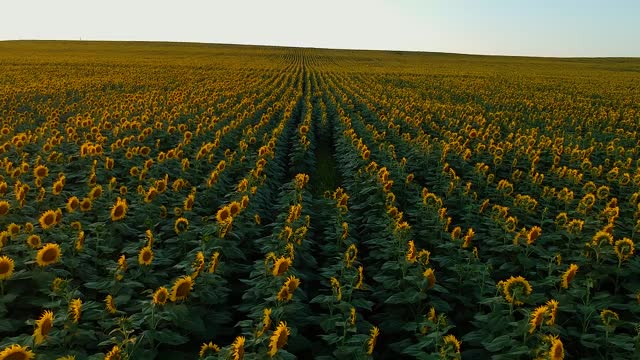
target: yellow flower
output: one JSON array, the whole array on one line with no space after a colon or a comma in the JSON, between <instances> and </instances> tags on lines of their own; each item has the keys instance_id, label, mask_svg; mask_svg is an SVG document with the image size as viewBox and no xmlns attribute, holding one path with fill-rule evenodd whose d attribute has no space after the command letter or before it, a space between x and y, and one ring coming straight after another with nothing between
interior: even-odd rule
<instances>
[{"instance_id":1,"label":"yellow flower","mask_svg":"<svg viewBox=\"0 0 640 360\"><path fill-rule=\"evenodd\" d=\"M271 315L272 311L271 308L266 308L264 309L263 310L263 315L262 326L257 332L256 336L259 337L263 335L269 328L271 325Z\"/></svg>"},{"instance_id":2,"label":"yellow flower","mask_svg":"<svg viewBox=\"0 0 640 360\"><path fill-rule=\"evenodd\" d=\"M191 276L183 276L175 281L171 293L171 301L174 302L181 300L185 300L190 293L193 287L193 281Z\"/></svg>"},{"instance_id":3,"label":"yellow flower","mask_svg":"<svg viewBox=\"0 0 640 360\"><path fill-rule=\"evenodd\" d=\"M521 276L515 277L511 276L510 278L505 281L502 281L498 284L501 285L504 297L506 301L515 305L521 305L524 303L521 301L524 297L528 297L532 292L532 288L528 281Z\"/></svg>"},{"instance_id":4,"label":"yellow flower","mask_svg":"<svg viewBox=\"0 0 640 360\"><path fill-rule=\"evenodd\" d=\"M340 283L335 277L333 277L330 279L331 287L332 285L332 290L335 296L337 301L341 301L342 297L342 293Z\"/></svg>"},{"instance_id":5,"label":"yellow flower","mask_svg":"<svg viewBox=\"0 0 640 360\"><path fill-rule=\"evenodd\" d=\"M221 224L226 222L231 216L230 210L228 206L225 206L218 210L216 217L217 221Z\"/></svg>"},{"instance_id":6,"label":"yellow flower","mask_svg":"<svg viewBox=\"0 0 640 360\"><path fill-rule=\"evenodd\" d=\"M468 248L470 246L471 242L475 236L475 233L473 229L471 228L469 228L466 235L465 235L463 239L463 243L462 247L464 248Z\"/></svg>"},{"instance_id":7,"label":"yellow flower","mask_svg":"<svg viewBox=\"0 0 640 360\"><path fill-rule=\"evenodd\" d=\"M10 209L10 205L8 201L3 200L1 201L0 202L0 216L4 216L4 215L8 214L8 213Z\"/></svg>"},{"instance_id":8,"label":"yellow flower","mask_svg":"<svg viewBox=\"0 0 640 360\"><path fill-rule=\"evenodd\" d=\"M564 358L564 351L563 344L560 339L556 336L552 339L551 343L551 347L549 351L549 356L550 360L563 360Z\"/></svg>"},{"instance_id":9,"label":"yellow flower","mask_svg":"<svg viewBox=\"0 0 640 360\"><path fill-rule=\"evenodd\" d=\"M363 275L363 266L359 266L358 269L358 279L355 286L355 289L362 289L363 285L364 276Z\"/></svg>"},{"instance_id":10,"label":"yellow flower","mask_svg":"<svg viewBox=\"0 0 640 360\"><path fill-rule=\"evenodd\" d=\"M86 197L82 199L82 200L80 203L80 210L84 212L87 212L91 210L92 208L92 199Z\"/></svg>"},{"instance_id":11,"label":"yellow flower","mask_svg":"<svg viewBox=\"0 0 640 360\"><path fill-rule=\"evenodd\" d=\"M635 248L634 242L628 238L622 238L624 239L615 241L614 250L620 262L627 260L634 254Z\"/></svg>"},{"instance_id":12,"label":"yellow flower","mask_svg":"<svg viewBox=\"0 0 640 360\"><path fill-rule=\"evenodd\" d=\"M281 321L278 325L276 329L270 338L269 343L269 349L268 353L270 357L274 357L279 349L283 348L287 341L290 334L290 330L287 326L286 322Z\"/></svg>"},{"instance_id":13,"label":"yellow flower","mask_svg":"<svg viewBox=\"0 0 640 360\"><path fill-rule=\"evenodd\" d=\"M351 268L353 264L353 263L356 259L357 258L358 250L355 244L351 244L347 249L345 253L345 265L347 268Z\"/></svg>"},{"instance_id":14,"label":"yellow flower","mask_svg":"<svg viewBox=\"0 0 640 360\"><path fill-rule=\"evenodd\" d=\"M189 222L186 218L182 217L176 219L174 226L174 231L178 234L187 231L189 226Z\"/></svg>"},{"instance_id":15,"label":"yellow flower","mask_svg":"<svg viewBox=\"0 0 640 360\"><path fill-rule=\"evenodd\" d=\"M619 320L619 315L615 312L611 310L607 309L605 309L600 312L600 317L603 323L606 327L611 329L615 327L615 321Z\"/></svg>"},{"instance_id":16,"label":"yellow flower","mask_svg":"<svg viewBox=\"0 0 640 360\"><path fill-rule=\"evenodd\" d=\"M350 312L348 323L352 326L355 326L357 318L357 315L355 307L351 307Z\"/></svg>"},{"instance_id":17,"label":"yellow flower","mask_svg":"<svg viewBox=\"0 0 640 360\"><path fill-rule=\"evenodd\" d=\"M284 257L279 257L275 262L273 266L272 273L273 276L279 276L287 272L292 263L291 259Z\"/></svg>"},{"instance_id":18,"label":"yellow flower","mask_svg":"<svg viewBox=\"0 0 640 360\"><path fill-rule=\"evenodd\" d=\"M106 354L104 360L120 360L122 356L121 351L121 350L118 345L114 345L112 349Z\"/></svg>"},{"instance_id":19,"label":"yellow flower","mask_svg":"<svg viewBox=\"0 0 640 360\"><path fill-rule=\"evenodd\" d=\"M212 342L208 342L210 343L203 343L200 349L199 356L200 359L204 358L207 354L207 352L211 352L216 353L220 352L220 347Z\"/></svg>"},{"instance_id":20,"label":"yellow flower","mask_svg":"<svg viewBox=\"0 0 640 360\"><path fill-rule=\"evenodd\" d=\"M541 232L541 228L538 226L533 226L529 231L527 235L527 245L532 245L539 236L540 236Z\"/></svg>"},{"instance_id":21,"label":"yellow flower","mask_svg":"<svg viewBox=\"0 0 640 360\"><path fill-rule=\"evenodd\" d=\"M547 321L546 320L546 325L547 325L551 326L555 324L555 322L559 305L558 301L554 299L550 299L546 304L549 310L549 314L548 312L549 317Z\"/></svg>"},{"instance_id":22,"label":"yellow flower","mask_svg":"<svg viewBox=\"0 0 640 360\"><path fill-rule=\"evenodd\" d=\"M548 306L540 306L534 310L531 314L530 321L530 325L529 334L533 334L536 329L540 327L540 326L543 322L544 318L545 315L548 310Z\"/></svg>"},{"instance_id":23,"label":"yellow flower","mask_svg":"<svg viewBox=\"0 0 640 360\"><path fill-rule=\"evenodd\" d=\"M22 346L17 344L12 345L7 347L0 351L0 360L30 360L35 358L35 354L27 347Z\"/></svg>"},{"instance_id":24,"label":"yellow flower","mask_svg":"<svg viewBox=\"0 0 640 360\"><path fill-rule=\"evenodd\" d=\"M410 240L408 243L408 249L406 254L405 257L408 262L413 264L416 260L416 249L415 244L413 240Z\"/></svg>"},{"instance_id":25,"label":"yellow flower","mask_svg":"<svg viewBox=\"0 0 640 360\"><path fill-rule=\"evenodd\" d=\"M289 276L281 288L277 295L277 301L288 301L292 300L294 292L300 284L300 280L294 276Z\"/></svg>"},{"instance_id":26,"label":"yellow flower","mask_svg":"<svg viewBox=\"0 0 640 360\"><path fill-rule=\"evenodd\" d=\"M26 241L28 246L32 248L33 249L38 249L41 245L41 240L40 236L36 235L37 234L33 234L29 236Z\"/></svg>"},{"instance_id":27,"label":"yellow flower","mask_svg":"<svg viewBox=\"0 0 640 360\"><path fill-rule=\"evenodd\" d=\"M111 210L111 220L114 221L118 221L124 218L126 215L128 208L127 202L126 199L123 199L119 197L118 196L116 202L113 206Z\"/></svg>"},{"instance_id":28,"label":"yellow flower","mask_svg":"<svg viewBox=\"0 0 640 360\"><path fill-rule=\"evenodd\" d=\"M436 280L434 271L430 268L428 268L424 271L423 275L427 280L427 288L430 289L434 287Z\"/></svg>"},{"instance_id":29,"label":"yellow flower","mask_svg":"<svg viewBox=\"0 0 640 360\"><path fill-rule=\"evenodd\" d=\"M575 264L571 264L569 268L565 272L562 276L562 281L561 286L562 288L567 289L571 281L572 281L576 274L579 268L579 266Z\"/></svg>"},{"instance_id":30,"label":"yellow flower","mask_svg":"<svg viewBox=\"0 0 640 360\"><path fill-rule=\"evenodd\" d=\"M233 358L233 360L242 360L244 356L244 349L245 337L241 336L238 336L234 341L231 346L231 351Z\"/></svg>"},{"instance_id":31,"label":"yellow flower","mask_svg":"<svg viewBox=\"0 0 640 360\"><path fill-rule=\"evenodd\" d=\"M44 165L37 165L34 169L33 173L35 178L40 179L42 179L48 176L49 172L49 169Z\"/></svg>"},{"instance_id":32,"label":"yellow flower","mask_svg":"<svg viewBox=\"0 0 640 360\"><path fill-rule=\"evenodd\" d=\"M370 331L370 335L367 341L367 353L368 355L372 355L377 341L377 337L378 337L380 332L379 328L374 326Z\"/></svg>"},{"instance_id":33,"label":"yellow flower","mask_svg":"<svg viewBox=\"0 0 640 360\"><path fill-rule=\"evenodd\" d=\"M42 267L57 263L60 259L61 255L60 245L53 243L48 243L37 252L36 259L37 264Z\"/></svg>"},{"instance_id":34,"label":"yellow flower","mask_svg":"<svg viewBox=\"0 0 640 360\"><path fill-rule=\"evenodd\" d=\"M220 254L218 251L214 251L216 252L213 252L211 257L210 262L208 269L208 272L211 273L215 273L216 270L219 262L219 258Z\"/></svg>"},{"instance_id":35,"label":"yellow flower","mask_svg":"<svg viewBox=\"0 0 640 360\"><path fill-rule=\"evenodd\" d=\"M116 305L114 300L113 296L109 294L109 295L106 296L105 301L105 306L107 311L111 314L115 314L117 311Z\"/></svg>"},{"instance_id":36,"label":"yellow flower","mask_svg":"<svg viewBox=\"0 0 640 360\"><path fill-rule=\"evenodd\" d=\"M78 323L80 319L82 310L82 300L78 298L71 300L70 304L69 305L69 312L73 319L73 323Z\"/></svg>"},{"instance_id":37,"label":"yellow flower","mask_svg":"<svg viewBox=\"0 0 640 360\"><path fill-rule=\"evenodd\" d=\"M41 215L39 219L39 223L42 228L46 230L51 228L52 227L56 224L56 213L52 210L47 210Z\"/></svg>"},{"instance_id":38,"label":"yellow flower","mask_svg":"<svg viewBox=\"0 0 640 360\"><path fill-rule=\"evenodd\" d=\"M151 265L152 261L153 261L154 255L153 251L150 246L146 246L142 248L141 248L138 255L138 263L141 265L147 266Z\"/></svg>"},{"instance_id":39,"label":"yellow flower","mask_svg":"<svg viewBox=\"0 0 640 360\"><path fill-rule=\"evenodd\" d=\"M153 301L154 305L162 305L166 304L167 300L168 300L169 296L168 290L164 287L160 287L154 292L153 297Z\"/></svg>"},{"instance_id":40,"label":"yellow flower","mask_svg":"<svg viewBox=\"0 0 640 360\"><path fill-rule=\"evenodd\" d=\"M455 336L450 334L451 335L447 335L443 338L444 342L439 351L442 359L459 359L460 355L460 351L461 343Z\"/></svg>"},{"instance_id":41,"label":"yellow flower","mask_svg":"<svg viewBox=\"0 0 640 360\"><path fill-rule=\"evenodd\" d=\"M461 233L461 228L458 226L456 226L451 232L451 240L456 240L460 237Z\"/></svg>"},{"instance_id":42,"label":"yellow flower","mask_svg":"<svg viewBox=\"0 0 640 360\"><path fill-rule=\"evenodd\" d=\"M10 278L13 274L15 265L14 260L7 256L1 256L0 259L0 281L6 280Z\"/></svg>"},{"instance_id":43,"label":"yellow flower","mask_svg":"<svg viewBox=\"0 0 640 360\"><path fill-rule=\"evenodd\" d=\"M40 318L35 322L35 327L33 335L35 344L38 345L42 343L46 338L53 327L54 316L53 312L49 311L44 311Z\"/></svg>"}]
</instances>

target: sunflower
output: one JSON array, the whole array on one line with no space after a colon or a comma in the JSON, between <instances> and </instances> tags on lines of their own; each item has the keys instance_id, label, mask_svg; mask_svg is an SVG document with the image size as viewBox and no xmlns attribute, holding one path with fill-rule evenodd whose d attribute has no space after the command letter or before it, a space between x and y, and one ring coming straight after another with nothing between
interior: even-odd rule
<instances>
[{"instance_id":1,"label":"sunflower","mask_svg":"<svg viewBox=\"0 0 640 360\"><path fill-rule=\"evenodd\" d=\"M33 248L31 249L36 249L40 248L41 244L41 240L40 236L36 235L37 234L33 234L29 236L26 241L29 247Z\"/></svg>"},{"instance_id":2,"label":"sunflower","mask_svg":"<svg viewBox=\"0 0 640 360\"><path fill-rule=\"evenodd\" d=\"M413 264L414 263L416 262L416 249L415 244L413 240L410 240L408 243L408 249L405 257L408 262Z\"/></svg>"},{"instance_id":3,"label":"sunflower","mask_svg":"<svg viewBox=\"0 0 640 360\"><path fill-rule=\"evenodd\" d=\"M49 169L44 165L37 165L34 169L33 173L35 178L38 179L42 179L47 177L49 173Z\"/></svg>"},{"instance_id":4,"label":"sunflower","mask_svg":"<svg viewBox=\"0 0 640 360\"><path fill-rule=\"evenodd\" d=\"M212 253L208 269L209 274L210 273L215 273L216 270L219 262L219 258L220 254L219 251L216 251Z\"/></svg>"},{"instance_id":5,"label":"sunflower","mask_svg":"<svg viewBox=\"0 0 640 360\"><path fill-rule=\"evenodd\" d=\"M75 244L75 248L78 252L82 251L84 247L85 237L85 232L82 230L80 230L77 236Z\"/></svg>"},{"instance_id":6,"label":"sunflower","mask_svg":"<svg viewBox=\"0 0 640 360\"><path fill-rule=\"evenodd\" d=\"M294 276L289 276L281 288L277 295L277 301L288 301L292 300L294 292L300 284L300 280Z\"/></svg>"},{"instance_id":7,"label":"sunflower","mask_svg":"<svg viewBox=\"0 0 640 360\"><path fill-rule=\"evenodd\" d=\"M575 264L571 264L570 266L565 272L562 276L562 280L561 287L565 289L567 289L571 281L572 281L576 274L579 268L579 266Z\"/></svg>"},{"instance_id":8,"label":"sunflower","mask_svg":"<svg viewBox=\"0 0 640 360\"><path fill-rule=\"evenodd\" d=\"M471 228L469 228L467 232L463 238L463 242L462 246L463 248L467 248L470 246L471 242L475 236L475 233L473 229Z\"/></svg>"},{"instance_id":9,"label":"sunflower","mask_svg":"<svg viewBox=\"0 0 640 360\"><path fill-rule=\"evenodd\" d=\"M272 311L271 308L267 308L263 309L263 317L262 324L261 328L257 331L256 336L259 337L263 335L269 328L271 325L271 315Z\"/></svg>"},{"instance_id":10,"label":"sunflower","mask_svg":"<svg viewBox=\"0 0 640 360\"><path fill-rule=\"evenodd\" d=\"M350 313L349 317L348 322L351 326L355 326L357 318L357 315L355 307L351 307L350 309Z\"/></svg>"},{"instance_id":11,"label":"sunflower","mask_svg":"<svg viewBox=\"0 0 640 360\"><path fill-rule=\"evenodd\" d=\"M548 311L548 307L543 305L544 306L540 306L534 310L531 314L530 321L530 325L529 334L533 334L536 329L540 327L544 320L545 315Z\"/></svg>"},{"instance_id":12,"label":"sunflower","mask_svg":"<svg viewBox=\"0 0 640 360\"><path fill-rule=\"evenodd\" d=\"M564 358L564 351L563 344L560 339L556 336L551 340L551 346L549 352L549 359L552 360L563 360Z\"/></svg>"},{"instance_id":13,"label":"sunflower","mask_svg":"<svg viewBox=\"0 0 640 360\"><path fill-rule=\"evenodd\" d=\"M529 231L527 235L527 245L532 245L539 236L540 236L541 232L541 228L538 226L533 226Z\"/></svg>"},{"instance_id":14,"label":"sunflower","mask_svg":"<svg viewBox=\"0 0 640 360\"><path fill-rule=\"evenodd\" d=\"M614 250L620 262L627 260L634 254L635 247L634 243L631 239L627 238L623 238L623 239L615 241Z\"/></svg>"},{"instance_id":15,"label":"sunflower","mask_svg":"<svg viewBox=\"0 0 640 360\"><path fill-rule=\"evenodd\" d=\"M288 258L284 257L281 257L276 260L274 264L271 272L273 276L279 276L287 272L292 263L292 260Z\"/></svg>"},{"instance_id":16,"label":"sunflower","mask_svg":"<svg viewBox=\"0 0 640 360\"><path fill-rule=\"evenodd\" d=\"M451 232L450 237L451 235L451 240L456 240L460 238L461 234L461 228L458 226L456 226Z\"/></svg>"},{"instance_id":17,"label":"sunflower","mask_svg":"<svg viewBox=\"0 0 640 360\"><path fill-rule=\"evenodd\" d=\"M0 231L0 249L5 246L8 242L10 238L10 233L7 231Z\"/></svg>"},{"instance_id":18,"label":"sunflower","mask_svg":"<svg viewBox=\"0 0 640 360\"><path fill-rule=\"evenodd\" d=\"M76 360L75 356L73 355L66 355L68 356L59 357L55 360Z\"/></svg>"},{"instance_id":19,"label":"sunflower","mask_svg":"<svg viewBox=\"0 0 640 360\"><path fill-rule=\"evenodd\" d=\"M244 349L245 337L241 336L238 336L234 341L231 346L231 353L233 357L233 360L242 360L244 356Z\"/></svg>"},{"instance_id":20,"label":"sunflower","mask_svg":"<svg viewBox=\"0 0 640 360\"><path fill-rule=\"evenodd\" d=\"M331 288L332 286L332 291L337 301L341 301L342 297L342 291L340 283L337 278L333 277L330 280Z\"/></svg>"},{"instance_id":21,"label":"sunflower","mask_svg":"<svg viewBox=\"0 0 640 360\"><path fill-rule=\"evenodd\" d=\"M205 260L204 255L202 251L199 251L196 255L196 257L193 262L192 264L192 268L194 271L191 276L193 280L194 279L197 278L204 269L205 265Z\"/></svg>"},{"instance_id":22,"label":"sunflower","mask_svg":"<svg viewBox=\"0 0 640 360\"><path fill-rule=\"evenodd\" d=\"M218 211L216 215L216 218L219 223L225 223L231 216L231 212L229 206L225 206L218 210Z\"/></svg>"},{"instance_id":23,"label":"sunflower","mask_svg":"<svg viewBox=\"0 0 640 360\"><path fill-rule=\"evenodd\" d=\"M82 311L82 300L78 298L72 300L69 304L69 308L68 308L70 316L73 318L73 323L78 323L80 319Z\"/></svg>"},{"instance_id":24,"label":"sunflower","mask_svg":"<svg viewBox=\"0 0 640 360\"><path fill-rule=\"evenodd\" d=\"M550 299L546 304L549 310L549 317L547 321L546 322L547 325L551 326L555 324L555 322L559 305L558 301L554 299Z\"/></svg>"},{"instance_id":25,"label":"sunflower","mask_svg":"<svg viewBox=\"0 0 640 360\"><path fill-rule=\"evenodd\" d=\"M191 291L193 287L193 281L191 276L183 276L175 281L171 291L171 301L174 302L182 300L186 300Z\"/></svg>"},{"instance_id":26,"label":"sunflower","mask_svg":"<svg viewBox=\"0 0 640 360\"><path fill-rule=\"evenodd\" d=\"M189 221L185 218L181 217L177 219L176 220L174 224L174 231L178 234L179 234L188 230L189 225Z\"/></svg>"},{"instance_id":27,"label":"sunflower","mask_svg":"<svg viewBox=\"0 0 640 360\"><path fill-rule=\"evenodd\" d=\"M242 207L240 202L234 201L228 205L230 214L231 218L232 217L236 216L240 211Z\"/></svg>"},{"instance_id":28,"label":"sunflower","mask_svg":"<svg viewBox=\"0 0 640 360\"><path fill-rule=\"evenodd\" d=\"M0 216L4 216L4 215L8 214L8 213L10 209L10 205L8 201L2 200L4 201L0 201Z\"/></svg>"},{"instance_id":29,"label":"sunflower","mask_svg":"<svg viewBox=\"0 0 640 360\"><path fill-rule=\"evenodd\" d=\"M271 336L269 342L269 349L268 353L270 357L274 357L279 349L283 348L287 341L290 334L290 330L287 326L286 322L282 321L278 325L276 329Z\"/></svg>"},{"instance_id":30,"label":"sunflower","mask_svg":"<svg viewBox=\"0 0 640 360\"><path fill-rule=\"evenodd\" d=\"M111 220L114 221L118 221L124 218L126 215L128 208L127 202L126 199L123 199L119 197L118 196L116 202L113 206L111 210Z\"/></svg>"},{"instance_id":31,"label":"sunflower","mask_svg":"<svg viewBox=\"0 0 640 360\"><path fill-rule=\"evenodd\" d=\"M435 285L436 279L433 269L429 268L428 268L424 271L423 276L423 277L427 279L427 288L430 289Z\"/></svg>"},{"instance_id":32,"label":"sunflower","mask_svg":"<svg viewBox=\"0 0 640 360\"><path fill-rule=\"evenodd\" d=\"M455 336L450 334L443 338L444 342L439 351L442 359L460 359L460 351L461 343Z\"/></svg>"},{"instance_id":33,"label":"sunflower","mask_svg":"<svg viewBox=\"0 0 640 360\"><path fill-rule=\"evenodd\" d=\"M36 259L37 264L41 267L44 267L58 262L61 256L61 250L59 245L55 243L48 243L37 252Z\"/></svg>"},{"instance_id":34,"label":"sunflower","mask_svg":"<svg viewBox=\"0 0 640 360\"><path fill-rule=\"evenodd\" d=\"M84 197L80 203L80 210L84 212L87 212L91 210L92 208L92 201L90 198Z\"/></svg>"},{"instance_id":35,"label":"sunflower","mask_svg":"<svg viewBox=\"0 0 640 360\"><path fill-rule=\"evenodd\" d=\"M40 318L35 322L35 327L33 335L36 346L37 345L41 344L46 338L51 330L53 326L54 316L53 312L46 310L48 311L44 311Z\"/></svg>"},{"instance_id":36,"label":"sunflower","mask_svg":"<svg viewBox=\"0 0 640 360\"><path fill-rule=\"evenodd\" d=\"M355 289L362 289L363 285L364 276L363 275L363 266L359 266L358 269L358 279L355 285Z\"/></svg>"},{"instance_id":37,"label":"sunflower","mask_svg":"<svg viewBox=\"0 0 640 360\"><path fill-rule=\"evenodd\" d=\"M68 212L74 212L80 205L80 201L77 196L72 196L67 200L67 204L66 207Z\"/></svg>"},{"instance_id":38,"label":"sunflower","mask_svg":"<svg viewBox=\"0 0 640 360\"><path fill-rule=\"evenodd\" d=\"M109 294L109 295L106 296L105 301L105 307L108 313L109 312L111 314L116 314L117 310L115 302L113 296Z\"/></svg>"},{"instance_id":39,"label":"sunflower","mask_svg":"<svg viewBox=\"0 0 640 360\"><path fill-rule=\"evenodd\" d=\"M39 223L42 228L46 230L51 228L52 227L56 224L56 215L55 211L51 210L47 210L41 215L39 219Z\"/></svg>"},{"instance_id":40,"label":"sunflower","mask_svg":"<svg viewBox=\"0 0 640 360\"><path fill-rule=\"evenodd\" d=\"M374 326L370 331L370 335L366 343L367 343L367 354L371 356L373 352L377 341L377 337L379 336L379 328Z\"/></svg>"},{"instance_id":41,"label":"sunflower","mask_svg":"<svg viewBox=\"0 0 640 360\"><path fill-rule=\"evenodd\" d=\"M195 195L193 194L189 194L183 203L183 207L185 211L189 211L193 209L195 199Z\"/></svg>"},{"instance_id":42,"label":"sunflower","mask_svg":"<svg viewBox=\"0 0 640 360\"><path fill-rule=\"evenodd\" d=\"M502 287L503 294L506 301L515 305L521 305L524 303L521 301L524 297L528 297L532 292L532 288L528 281L521 276L515 277L511 276L510 278L504 281L500 281L498 285Z\"/></svg>"},{"instance_id":43,"label":"sunflower","mask_svg":"<svg viewBox=\"0 0 640 360\"><path fill-rule=\"evenodd\" d=\"M153 297L153 304L156 305L162 305L166 304L167 300L168 300L169 296L168 290L164 287L160 287L154 292Z\"/></svg>"},{"instance_id":44,"label":"sunflower","mask_svg":"<svg viewBox=\"0 0 640 360\"><path fill-rule=\"evenodd\" d=\"M95 185L90 191L88 197L93 200L97 199L98 198L102 195L103 191L103 189L101 185Z\"/></svg>"},{"instance_id":45,"label":"sunflower","mask_svg":"<svg viewBox=\"0 0 640 360\"><path fill-rule=\"evenodd\" d=\"M138 256L138 263L141 265L147 266L151 265L154 255L153 251L150 246L146 246L141 249L140 250Z\"/></svg>"},{"instance_id":46,"label":"sunflower","mask_svg":"<svg viewBox=\"0 0 640 360\"><path fill-rule=\"evenodd\" d=\"M145 203L149 203L153 201L153 200L158 194L158 190L154 187L150 187L148 191L145 193L144 197L144 201Z\"/></svg>"},{"instance_id":47,"label":"sunflower","mask_svg":"<svg viewBox=\"0 0 640 360\"><path fill-rule=\"evenodd\" d=\"M12 345L7 347L0 351L0 360L30 360L35 358L35 354L27 347L22 346L17 344Z\"/></svg>"},{"instance_id":48,"label":"sunflower","mask_svg":"<svg viewBox=\"0 0 640 360\"><path fill-rule=\"evenodd\" d=\"M7 256L1 256L0 259L0 281L9 279L13 274L15 266L14 261L14 260Z\"/></svg>"},{"instance_id":49,"label":"sunflower","mask_svg":"<svg viewBox=\"0 0 640 360\"><path fill-rule=\"evenodd\" d=\"M615 326L614 322L618 320L619 320L619 315L615 312L611 310L607 309L605 309L600 312L600 317L604 325L608 328L614 328Z\"/></svg>"},{"instance_id":50,"label":"sunflower","mask_svg":"<svg viewBox=\"0 0 640 360\"><path fill-rule=\"evenodd\" d=\"M120 360L122 356L122 354L121 350L118 345L114 345L112 349L105 355L104 360Z\"/></svg>"},{"instance_id":51,"label":"sunflower","mask_svg":"<svg viewBox=\"0 0 640 360\"><path fill-rule=\"evenodd\" d=\"M200 349L199 354L199 358L204 358L207 354L207 352L211 352L216 353L220 352L220 347L212 342L208 342L210 343L203 343Z\"/></svg>"}]
</instances>

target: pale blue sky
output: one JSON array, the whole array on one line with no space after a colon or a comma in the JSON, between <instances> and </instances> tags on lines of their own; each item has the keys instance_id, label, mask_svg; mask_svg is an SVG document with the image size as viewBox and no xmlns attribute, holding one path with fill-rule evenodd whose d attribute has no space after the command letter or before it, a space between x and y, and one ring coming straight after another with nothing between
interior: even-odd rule
<instances>
[{"instance_id":1,"label":"pale blue sky","mask_svg":"<svg viewBox=\"0 0 640 360\"><path fill-rule=\"evenodd\" d=\"M0 39L158 40L342 48L410 50L486 54L554 56L640 56L640 0L356 0L218 0L113 0L107 1L85 0L15 0L3 3L0 15Z\"/></svg>"}]
</instances>

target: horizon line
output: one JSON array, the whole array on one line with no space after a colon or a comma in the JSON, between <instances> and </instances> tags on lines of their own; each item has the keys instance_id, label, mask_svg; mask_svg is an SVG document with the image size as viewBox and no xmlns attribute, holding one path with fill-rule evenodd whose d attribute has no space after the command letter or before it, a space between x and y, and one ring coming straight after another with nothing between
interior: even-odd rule
<instances>
[{"instance_id":1,"label":"horizon line","mask_svg":"<svg viewBox=\"0 0 640 360\"><path fill-rule=\"evenodd\" d=\"M503 57L530 58L553 59L640 59L640 56L621 56L617 55L611 56L575 56L541 55L508 54L496 53L476 53L454 52L435 51L423 50L389 49L356 48L336 47L303 46L295 45L269 44L235 43L225 43L194 41L162 40L132 40L110 39L44 39L33 38L29 39L0 39L0 42L78 42L103 42L140 43L155 43L178 44L213 45L242 46L285 48L312 49L324 50L347 51L394 52L413 53L470 56Z\"/></svg>"}]
</instances>

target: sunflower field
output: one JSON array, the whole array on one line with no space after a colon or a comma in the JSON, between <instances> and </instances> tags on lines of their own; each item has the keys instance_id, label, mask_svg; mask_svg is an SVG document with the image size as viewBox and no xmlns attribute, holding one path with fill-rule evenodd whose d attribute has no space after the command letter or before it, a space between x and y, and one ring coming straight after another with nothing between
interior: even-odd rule
<instances>
[{"instance_id":1,"label":"sunflower field","mask_svg":"<svg viewBox=\"0 0 640 360\"><path fill-rule=\"evenodd\" d=\"M640 359L640 260L634 251L640 235L640 59L551 59L193 44L19 41L0 44L0 360L167 359Z\"/></svg>"}]
</instances>

